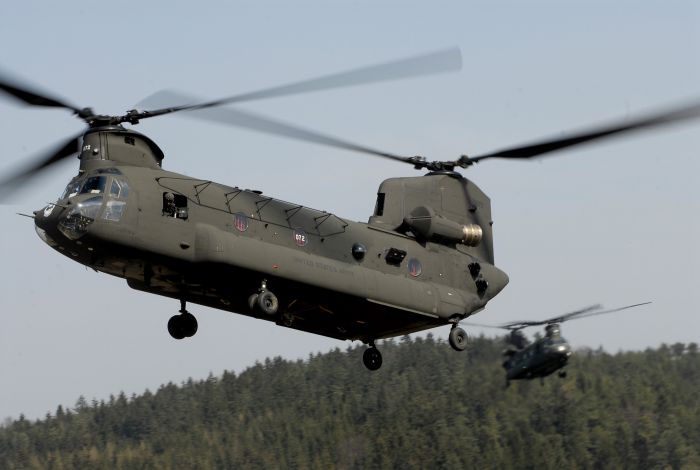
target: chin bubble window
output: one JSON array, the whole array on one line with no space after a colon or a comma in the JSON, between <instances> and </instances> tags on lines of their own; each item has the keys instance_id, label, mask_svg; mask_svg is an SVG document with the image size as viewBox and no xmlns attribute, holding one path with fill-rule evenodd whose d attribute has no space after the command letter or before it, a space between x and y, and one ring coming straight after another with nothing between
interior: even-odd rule
<instances>
[{"instance_id":1,"label":"chin bubble window","mask_svg":"<svg viewBox=\"0 0 700 470\"><path fill-rule=\"evenodd\" d=\"M87 233L88 228L98 216L101 208L103 200L102 196L96 196L84 200L73 206L68 213L59 223L58 228L61 233L71 240L76 240Z\"/></svg>"}]
</instances>

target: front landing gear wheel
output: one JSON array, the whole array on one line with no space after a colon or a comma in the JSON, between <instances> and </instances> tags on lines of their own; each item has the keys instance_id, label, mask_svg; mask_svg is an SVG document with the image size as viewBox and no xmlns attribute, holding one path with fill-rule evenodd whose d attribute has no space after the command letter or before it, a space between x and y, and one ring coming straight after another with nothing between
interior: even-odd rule
<instances>
[{"instance_id":1,"label":"front landing gear wheel","mask_svg":"<svg viewBox=\"0 0 700 470\"><path fill-rule=\"evenodd\" d=\"M167 326L168 331L171 336L175 339L180 340L186 337L185 331L183 327L184 326L180 315L173 315L169 320Z\"/></svg>"},{"instance_id":2,"label":"front landing gear wheel","mask_svg":"<svg viewBox=\"0 0 700 470\"><path fill-rule=\"evenodd\" d=\"M457 351L463 351L467 348L468 342L468 337L466 332L461 328L455 326L451 330L449 334L449 343L452 348Z\"/></svg>"},{"instance_id":3,"label":"front landing gear wheel","mask_svg":"<svg viewBox=\"0 0 700 470\"><path fill-rule=\"evenodd\" d=\"M180 315L180 319L179 320L182 326L183 331L186 337L191 337L195 335L198 329L198 323L194 315L188 312L187 312Z\"/></svg>"},{"instance_id":4,"label":"front landing gear wheel","mask_svg":"<svg viewBox=\"0 0 700 470\"><path fill-rule=\"evenodd\" d=\"M558 377L562 379L566 378L567 376L567 371L563 370L560 370L558 373Z\"/></svg>"},{"instance_id":5,"label":"front landing gear wheel","mask_svg":"<svg viewBox=\"0 0 700 470\"><path fill-rule=\"evenodd\" d=\"M382 357L380 351L375 347L369 347L363 354L363 361L365 366L371 371L376 371L381 367L382 363Z\"/></svg>"}]
</instances>

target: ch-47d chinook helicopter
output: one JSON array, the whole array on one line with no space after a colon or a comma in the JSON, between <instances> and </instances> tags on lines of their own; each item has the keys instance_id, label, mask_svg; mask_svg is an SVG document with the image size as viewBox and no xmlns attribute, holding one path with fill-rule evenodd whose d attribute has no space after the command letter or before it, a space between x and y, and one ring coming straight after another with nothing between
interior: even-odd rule
<instances>
[{"instance_id":1,"label":"ch-47d chinook helicopter","mask_svg":"<svg viewBox=\"0 0 700 470\"><path fill-rule=\"evenodd\" d=\"M58 200L33 214L38 236L58 252L94 270L124 278L131 288L180 300L180 314L169 319L168 332L177 340L196 334L197 320L185 307L188 302L273 321L277 324L339 339L359 340L369 345L363 356L365 367L376 371L383 361L374 341L443 325L451 325L449 341L454 350L465 350L468 335L457 323L480 310L508 284L508 276L495 266L490 199L473 183L454 170L491 158L528 158L624 132L659 126L700 115L700 105L682 107L526 146L446 162L387 153L224 106L240 102L461 69L461 54L456 48L212 101L203 101L172 92L160 92L142 102L140 108L119 116L99 115L0 76L0 90L29 105L69 109L89 127L0 184L5 194L44 168L78 153L79 170ZM379 187L375 209L367 224L352 222L330 213L275 199L262 193L166 171L162 168L163 152L150 138L123 126L173 112L404 162L428 173L424 176L386 179Z\"/></svg>"},{"instance_id":2,"label":"ch-47d chinook helicopter","mask_svg":"<svg viewBox=\"0 0 700 470\"><path fill-rule=\"evenodd\" d=\"M506 387L513 380L544 378L557 371L560 378L565 378L567 374L564 369L573 353L570 345L561 335L560 324L566 321L617 312L631 308L649 304L652 302L645 302L608 310L602 310L602 305L595 305L544 320L534 321L516 321L497 326L474 323L465 323L466 325L483 327L504 329L510 332L506 338L507 346L503 353L504 359L502 365L506 372ZM521 331L527 327L545 325L545 335L531 343Z\"/></svg>"}]
</instances>

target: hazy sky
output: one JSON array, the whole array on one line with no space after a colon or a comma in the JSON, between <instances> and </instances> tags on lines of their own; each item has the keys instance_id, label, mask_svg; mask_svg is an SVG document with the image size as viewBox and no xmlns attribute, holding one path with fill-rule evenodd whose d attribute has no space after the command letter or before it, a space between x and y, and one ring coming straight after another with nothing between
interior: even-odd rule
<instances>
[{"instance_id":1,"label":"hazy sky","mask_svg":"<svg viewBox=\"0 0 700 470\"><path fill-rule=\"evenodd\" d=\"M171 1L131 2L5 2L0 9L0 68L80 105L111 114L122 113L153 92L167 87L214 98L458 45L465 64L460 73L249 103L241 107L375 148L436 159L453 159L464 153L478 154L665 105L700 99L700 8L696 1L540 2L403 1L200 2L207 6L183 6ZM611 352L675 342L700 342L700 224L699 219L700 123L589 146L533 162L485 161L466 174L491 197L494 221L496 264L510 275L510 285L472 320L487 323L544 318L597 302L611 307L651 300L651 306L565 324L562 331L574 346L602 346ZM166 321L180 308L176 301L130 290L124 281L90 271L53 251L36 237L32 221L14 214L33 211L56 199L77 168L77 159L55 169L22 192L14 205L0 206L2 225L0 303L0 417L41 416L60 404L72 406L80 395L102 399L123 390L128 394L229 369L239 371L268 356L298 358L347 344L192 304L201 328L194 338L176 342L166 333ZM377 186L387 177L417 175L414 169L394 162L174 116L143 121L137 128L162 146L166 169L252 189L364 222L372 212ZM65 111L24 107L8 99L0 99L0 174L80 130L83 124ZM448 326L432 331L445 338Z\"/></svg>"}]
</instances>

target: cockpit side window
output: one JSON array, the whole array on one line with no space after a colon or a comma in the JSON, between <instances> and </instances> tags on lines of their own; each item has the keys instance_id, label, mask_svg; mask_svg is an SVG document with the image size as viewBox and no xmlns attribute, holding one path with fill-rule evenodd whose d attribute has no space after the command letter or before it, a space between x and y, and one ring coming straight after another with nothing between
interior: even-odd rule
<instances>
[{"instance_id":1,"label":"cockpit side window","mask_svg":"<svg viewBox=\"0 0 700 470\"><path fill-rule=\"evenodd\" d=\"M114 198L126 199L128 197L129 189L128 183L122 178L113 177L110 187L109 195Z\"/></svg>"},{"instance_id":2,"label":"cockpit side window","mask_svg":"<svg viewBox=\"0 0 700 470\"><path fill-rule=\"evenodd\" d=\"M110 196L117 198L119 197L120 189L121 189L119 183L116 179L113 179L112 182L110 190Z\"/></svg>"},{"instance_id":3,"label":"cockpit side window","mask_svg":"<svg viewBox=\"0 0 700 470\"><path fill-rule=\"evenodd\" d=\"M120 221L126 209L127 199L129 192L129 186L126 180L121 176L113 176L109 188L109 197L105 205L105 209L103 217L106 220L116 222Z\"/></svg>"}]
</instances>

